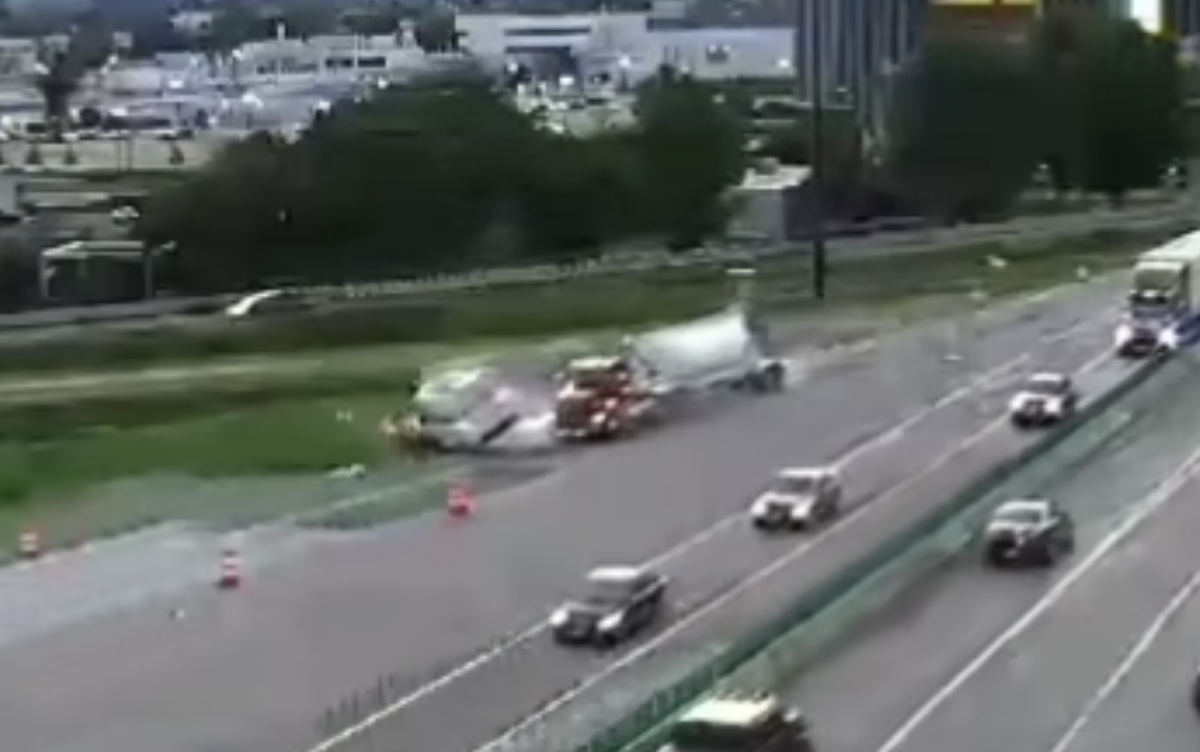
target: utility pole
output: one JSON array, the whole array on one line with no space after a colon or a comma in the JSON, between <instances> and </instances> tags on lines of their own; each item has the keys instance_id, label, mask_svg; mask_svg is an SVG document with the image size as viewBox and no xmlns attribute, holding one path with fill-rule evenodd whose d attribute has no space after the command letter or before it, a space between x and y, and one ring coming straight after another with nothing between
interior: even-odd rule
<instances>
[{"instance_id":1,"label":"utility pole","mask_svg":"<svg viewBox=\"0 0 1200 752\"><path fill-rule=\"evenodd\" d=\"M824 3L829 0L796 0L796 24L794 29L795 67L798 73L797 86L802 103L807 96L809 107L810 170L808 181L812 188L809 194L812 219L811 223L812 291L816 300L824 300L827 295L827 253L824 222L824 175L825 171L824 112ZM803 107L799 111L799 126L804 127L805 111Z\"/></svg>"}]
</instances>

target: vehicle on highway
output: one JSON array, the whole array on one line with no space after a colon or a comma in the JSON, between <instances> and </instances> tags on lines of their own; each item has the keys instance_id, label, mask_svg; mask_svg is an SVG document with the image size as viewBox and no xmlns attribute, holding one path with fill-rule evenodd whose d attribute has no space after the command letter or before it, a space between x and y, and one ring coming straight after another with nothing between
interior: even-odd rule
<instances>
[{"instance_id":1,"label":"vehicle on highway","mask_svg":"<svg viewBox=\"0 0 1200 752\"><path fill-rule=\"evenodd\" d=\"M1162 317L1138 311L1130 311L1124 316L1114 335L1114 343L1118 357L1129 359L1140 359L1165 356L1179 348L1178 335L1173 327Z\"/></svg>"},{"instance_id":2,"label":"vehicle on highway","mask_svg":"<svg viewBox=\"0 0 1200 752\"><path fill-rule=\"evenodd\" d=\"M754 526L762 530L806 530L829 522L839 515L842 496L842 487L839 475L835 469L826 467L795 467L780 471L771 487L759 496L751 506L751 515Z\"/></svg>"},{"instance_id":3,"label":"vehicle on highway","mask_svg":"<svg viewBox=\"0 0 1200 752\"><path fill-rule=\"evenodd\" d=\"M302 295L295 291L279 289L271 289L256 292L245 296L235 301L226 307L225 314L228 318L241 319L269 315L298 313L311 309L311 303Z\"/></svg>"},{"instance_id":4,"label":"vehicle on highway","mask_svg":"<svg viewBox=\"0 0 1200 752\"><path fill-rule=\"evenodd\" d=\"M558 436L564 440L587 439L606 439L624 435L644 425L657 416L658 401L640 389L630 363L619 357L587 357L570 360L558 375L560 386L555 403L555 423Z\"/></svg>"},{"instance_id":5,"label":"vehicle on highway","mask_svg":"<svg viewBox=\"0 0 1200 752\"><path fill-rule=\"evenodd\" d=\"M1069 375L1046 372L1032 374L1009 402L1009 413L1012 423L1019 428L1041 427L1054 425L1073 416L1078 405L1078 395L1073 381Z\"/></svg>"},{"instance_id":6,"label":"vehicle on highway","mask_svg":"<svg viewBox=\"0 0 1200 752\"><path fill-rule=\"evenodd\" d=\"M1200 271L1200 231L1192 231L1142 254L1136 259L1126 305L1130 320L1124 320L1118 326L1114 336L1119 354L1130 358L1143 351L1144 347L1133 347L1133 341L1139 337L1144 340L1157 331L1156 352L1170 352L1191 341L1200 329L1200 279L1196 278Z\"/></svg>"},{"instance_id":7,"label":"vehicle on highway","mask_svg":"<svg viewBox=\"0 0 1200 752\"><path fill-rule=\"evenodd\" d=\"M656 622L664 611L667 580L656 572L638 567L611 566L594 569L587 577L587 592L582 598L568 602L555 609L550 618L550 624L555 640L565 644L588 644L609 647L627 640Z\"/></svg>"},{"instance_id":8,"label":"vehicle on highway","mask_svg":"<svg viewBox=\"0 0 1200 752\"><path fill-rule=\"evenodd\" d=\"M1197 671L1193 678L1191 690L1191 700L1194 711L1200 714L1200 669L1197 669Z\"/></svg>"},{"instance_id":9,"label":"vehicle on highway","mask_svg":"<svg viewBox=\"0 0 1200 752\"><path fill-rule=\"evenodd\" d=\"M683 713L670 727L664 752L671 750L678 752L816 752L808 722L798 710L787 706L771 695L719 695L702 701Z\"/></svg>"},{"instance_id":10,"label":"vehicle on highway","mask_svg":"<svg viewBox=\"0 0 1200 752\"><path fill-rule=\"evenodd\" d=\"M632 399L639 400L639 410L664 418L683 398L707 394L719 389L733 389L761 393L777 392L785 386L786 367L782 361L768 354L766 326L742 308L736 306L713 315L627 337L616 353L596 356L609 362L613 371L628 374L628 389ZM564 411L571 412L573 396L569 393L559 395Z\"/></svg>"},{"instance_id":11,"label":"vehicle on highway","mask_svg":"<svg viewBox=\"0 0 1200 752\"><path fill-rule=\"evenodd\" d=\"M449 451L468 451L484 449L515 426L521 418L516 395L498 370L490 367L470 367L466 368L448 368L425 375L414 387L410 402L410 412L403 422L403 432L409 443L422 448Z\"/></svg>"},{"instance_id":12,"label":"vehicle on highway","mask_svg":"<svg viewBox=\"0 0 1200 752\"><path fill-rule=\"evenodd\" d=\"M984 554L986 563L998 567L1023 564L1053 566L1061 557L1071 554L1075 547L1075 528L1071 516L1051 501L1044 499L1018 499L1005 502L994 511L984 530Z\"/></svg>"}]
</instances>

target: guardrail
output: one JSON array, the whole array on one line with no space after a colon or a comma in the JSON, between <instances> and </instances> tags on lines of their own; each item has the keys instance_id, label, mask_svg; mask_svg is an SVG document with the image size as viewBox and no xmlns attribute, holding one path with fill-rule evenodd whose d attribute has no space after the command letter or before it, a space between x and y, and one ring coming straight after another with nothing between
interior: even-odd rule
<instances>
[{"instance_id":1,"label":"guardrail","mask_svg":"<svg viewBox=\"0 0 1200 752\"><path fill-rule=\"evenodd\" d=\"M665 252L625 253L574 264L497 269L473 273L340 286L336 285L299 288L306 294L327 298L387 297L444 292L457 292L508 286L558 283L593 277L616 276L680 268L752 264L772 258L810 251L804 240L785 244L745 243L701 248L693 251L670 254ZM833 260L862 260L893 255L940 251L960 245L1008 244L1021 245L1072 235L1107 230L1137 230L1194 217L1193 208L1180 203L1125 210L1094 211L1083 214L1050 215L1001 223L904 230L875 235L854 234L831 238L828 247Z\"/></svg>"},{"instance_id":2,"label":"guardrail","mask_svg":"<svg viewBox=\"0 0 1200 752\"><path fill-rule=\"evenodd\" d=\"M829 615L836 605L846 611L848 598L862 599L865 591L875 598L898 586L898 574L909 574L970 540L977 520L998 501L1033 490L1048 475L1095 454L1128 424L1130 416L1112 409L1134 394L1162 368L1160 363L1146 365L1086 409L1075 422L1056 431L970 485L938 509L891 538L889 542L858 563L796 601L776 619L752 633L703 666L645 700L635 710L593 738L564 749L574 752L651 752L662 743L671 719L708 691L730 685L766 689L837 635L838 628ZM859 609L871 606L859 601Z\"/></svg>"},{"instance_id":3,"label":"guardrail","mask_svg":"<svg viewBox=\"0 0 1200 752\"><path fill-rule=\"evenodd\" d=\"M304 295L332 302L348 300L382 299L538 284L550 284L592 277L629 275L675 268L745 265L785 255L809 251L804 239L785 244L756 241L736 242L675 254L662 251L622 252L572 264L527 266L415 278L340 285L302 286L294 289ZM893 255L933 252L961 245L988 244L1026 244L1094 231L1147 229L1171 222L1183 222L1193 218L1193 209L1182 201L1126 210L1095 210L1084 213L1031 217L1000 223L935 228L903 226L898 229L896 221L836 228L828 246L835 260L860 260ZM135 303L63 308L0 315L0 330L82 326L184 315L206 307L217 310L240 296L233 293L213 296L144 301Z\"/></svg>"}]
</instances>

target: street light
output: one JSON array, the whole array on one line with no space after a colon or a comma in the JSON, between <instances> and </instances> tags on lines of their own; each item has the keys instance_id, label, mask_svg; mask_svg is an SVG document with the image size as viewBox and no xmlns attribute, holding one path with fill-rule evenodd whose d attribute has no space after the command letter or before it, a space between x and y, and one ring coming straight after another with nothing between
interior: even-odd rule
<instances>
[{"instance_id":1,"label":"street light","mask_svg":"<svg viewBox=\"0 0 1200 752\"><path fill-rule=\"evenodd\" d=\"M750 267L733 267L726 270L727 277L733 282L735 302L743 307L750 307L753 303L755 296L755 283L757 275L757 269Z\"/></svg>"},{"instance_id":2,"label":"street light","mask_svg":"<svg viewBox=\"0 0 1200 752\"><path fill-rule=\"evenodd\" d=\"M794 58L796 62L798 99L803 103L806 93L810 104L810 173L808 179L814 187L809 198L812 208L812 290L815 299L824 300L827 294L827 253L823 214L824 210L823 189L825 155L823 133L824 128L823 15L823 4L827 0L795 0L796 13L793 34ZM804 108L798 111L798 125L803 128Z\"/></svg>"}]
</instances>

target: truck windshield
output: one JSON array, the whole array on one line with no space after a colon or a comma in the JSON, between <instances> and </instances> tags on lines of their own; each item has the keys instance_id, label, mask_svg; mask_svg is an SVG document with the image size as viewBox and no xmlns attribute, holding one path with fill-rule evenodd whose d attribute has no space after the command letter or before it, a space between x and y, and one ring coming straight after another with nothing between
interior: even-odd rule
<instances>
[{"instance_id":1,"label":"truck windshield","mask_svg":"<svg viewBox=\"0 0 1200 752\"><path fill-rule=\"evenodd\" d=\"M1131 309L1148 313L1164 311L1174 305L1179 292L1179 275L1172 270L1161 268L1137 268L1134 273L1133 284L1128 297Z\"/></svg>"},{"instance_id":2,"label":"truck windshield","mask_svg":"<svg viewBox=\"0 0 1200 752\"><path fill-rule=\"evenodd\" d=\"M803 475L795 475L793 476L784 476L779 478L776 483L776 490L782 493L800 495L809 495L815 493L818 485L818 480L815 476Z\"/></svg>"}]
</instances>

